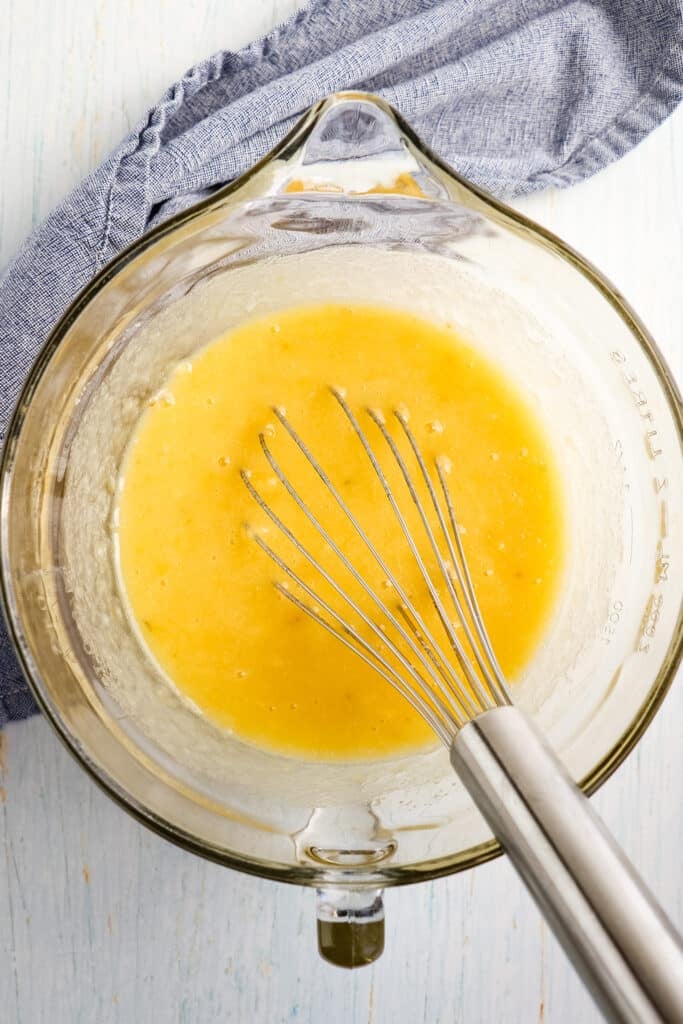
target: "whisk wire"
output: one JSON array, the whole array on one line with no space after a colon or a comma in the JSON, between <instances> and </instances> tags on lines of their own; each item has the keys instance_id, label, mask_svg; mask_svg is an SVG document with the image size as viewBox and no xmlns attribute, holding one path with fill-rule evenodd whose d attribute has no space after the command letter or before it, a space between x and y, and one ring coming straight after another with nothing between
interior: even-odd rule
<instances>
[{"instance_id":1,"label":"whisk wire","mask_svg":"<svg viewBox=\"0 0 683 1024\"><path fill-rule=\"evenodd\" d=\"M410 600L401 583L376 548L331 480L308 447L291 424L282 409L275 407L273 411L281 424L314 470L358 535L403 603L409 606ZM425 667L429 668L410 638L400 627L392 613L357 571L293 487L270 450L262 434L259 440L267 460L287 491L345 566L397 629ZM465 721L474 716L478 709L454 672L449 660L417 611L414 607L414 613L420 628L429 641L445 669L450 699L455 699L461 707ZM383 475L366 438L357 422L351 421L363 444L381 479ZM344 409L342 397L337 389L330 390ZM393 509L399 514L396 504ZM440 688L442 683L435 679ZM353 416L349 409L347 415Z\"/></svg>"},{"instance_id":2,"label":"whisk wire","mask_svg":"<svg viewBox=\"0 0 683 1024\"><path fill-rule=\"evenodd\" d=\"M260 442L269 463L287 491L331 549L372 600L388 619L421 663L447 702L444 711L445 718L454 717L459 728L467 719L467 712L459 700L459 692L453 688L445 688L429 661L413 638L404 628L381 598L360 574L317 519L287 478L269 449L265 437L260 434ZM307 561L351 608L398 660L419 686L422 693L427 694L426 701L434 700L433 690L428 686L396 645L392 643L383 631L298 539L255 488L246 472L242 470L242 478L251 495L273 523ZM322 600L256 533L251 533L263 551L318 603L322 605Z\"/></svg>"},{"instance_id":3,"label":"whisk wire","mask_svg":"<svg viewBox=\"0 0 683 1024\"><path fill-rule=\"evenodd\" d=\"M508 703L505 683L486 630L479 608L463 548L459 529L441 462L437 457L435 466L449 514L450 525L457 547L456 551L425 461L405 416L402 412L395 410L394 415L401 426L417 462L429 494L448 549L450 562L461 590L464 595L469 617L463 610L461 602L445 563L433 543L434 552L441 567L446 585L467 638L485 682L490 688L495 703ZM408 475L404 471L404 476L412 497L418 507L431 540L432 532L421 508L421 504ZM477 643L470 627L470 620L476 624ZM488 667L481 656L479 643L488 662ZM494 679L490 679L489 670L493 673Z\"/></svg>"},{"instance_id":4,"label":"whisk wire","mask_svg":"<svg viewBox=\"0 0 683 1024\"><path fill-rule=\"evenodd\" d=\"M403 534L464 679L459 674L397 578L319 462L287 418L284 408L274 407L272 411L340 509L397 595L396 613L361 574L292 483L268 445L264 433L258 437L267 462L286 491L333 554L395 630L396 638L370 616L291 530L254 485L247 470L242 470L242 479L252 497L284 537L382 644L379 650L305 580L254 529L249 532L258 545L314 604L310 605L280 582L275 585L280 594L322 626L403 695L447 745L467 722L485 710L510 701L479 610L445 474L439 459L434 460L447 515L442 507L427 466L404 413L397 409L392 410L407 440L425 484L451 562L449 567L409 468L381 413L367 408L368 417L378 429L400 473L416 510L447 591L478 668L477 672L446 609L437 582L427 566L395 494L370 441L340 388L329 388L360 443L379 482ZM397 640L401 640L412 654L407 657ZM385 649L402 671L381 653Z\"/></svg>"},{"instance_id":5,"label":"whisk wire","mask_svg":"<svg viewBox=\"0 0 683 1024\"><path fill-rule=\"evenodd\" d=\"M455 632L454 628L416 545L389 485L374 457L372 463L398 520L399 524L429 591L433 603L452 648L470 686L484 706L490 705L490 696L481 684L467 655ZM410 495L417 510L444 580L455 604L459 617L481 670L486 671L473 639L434 535L431 525L399 449L382 420L374 410L368 409L368 414L380 431L390 450L402 474ZM396 414L399 421L405 427L399 414ZM477 711L472 704L472 715Z\"/></svg>"},{"instance_id":6,"label":"whisk wire","mask_svg":"<svg viewBox=\"0 0 683 1024\"><path fill-rule=\"evenodd\" d=\"M451 646L460 660L462 668L470 685L474 684L474 674L470 663L461 647L419 550L410 531L389 483L369 442L357 419L337 389L332 389L332 393L341 407L363 447L394 513L428 591ZM377 414L373 410L368 410L369 415L383 434L399 466L403 469L401 456ZM473 717L477 710L468 691L463 689L458 682L458 688L469 707L469 717ZM448 666L449 662L434 640L430 637L442 660ZM424 629L424 623L418 618L420 627ZM425 525L429 531L429 523Z\"/></svg>"},{"instance_id":7,"label":"whisk wire","mask_svg":"<svg viewBox=\"0 0 683 1024\"><path fill-rule=\"evenodd\" d=\"M467 560L465 555L450 493L442 467L437 460L436 469L444 496L448 512L452 533L455 538L458 553L453 563L456 568L459 583L464 593L469 613L476 625L477 633L485 650L494 674L492 679L488 673L484 673L497 703L507 705L512 704L502 671L491 644L478 603Z\"/></svg>"}]
</instances>

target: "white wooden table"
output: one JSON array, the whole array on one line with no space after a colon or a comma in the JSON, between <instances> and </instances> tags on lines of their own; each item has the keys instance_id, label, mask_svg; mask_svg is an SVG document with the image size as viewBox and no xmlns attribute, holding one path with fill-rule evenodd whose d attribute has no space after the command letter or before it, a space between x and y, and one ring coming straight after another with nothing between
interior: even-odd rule
<instances>
[{"instance_id":1,"label":"white wooden table","mask_svg":"<svg viewBox=\"0 0 683 1024\"><path fill-rule=\"evenodd\" d=\"M181 852L140 827L103 796L65 752L42 719L8 726L2 737L0 777L0 1020L9 1024L118 1024L309 1022L331 1024L427 1022L589 1024L599 1017L507 862L502 859L464 875L388 893L387 951L377 965L349 975L317 959L312 893L235 874ZM139 116L186 67L219 47L238 47L293 11L294 0L147 0L139 5L93 0L0 0L0 265L9 259L27 232L89 168L97 163ZM681 379L683 311L683 108L623 161L570 192L550 192L518 205L585 253L613 279L639 310ZM683 686L678 683L635 753L595 798L600 812L679 926L683 927Z\"/></svg>"}]
</instances>

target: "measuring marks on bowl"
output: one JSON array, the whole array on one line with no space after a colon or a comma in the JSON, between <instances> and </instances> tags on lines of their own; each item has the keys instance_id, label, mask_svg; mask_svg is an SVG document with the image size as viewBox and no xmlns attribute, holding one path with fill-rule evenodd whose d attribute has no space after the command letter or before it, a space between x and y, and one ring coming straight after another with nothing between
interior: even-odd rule
<instances>
[{"instance_id":1,"label":"measuring marks on bowl","mask_svg":"<svg viewBox=\"0 0 683 1024\"><path fill-rule=\"evenodd\" d=\"M669 505L670 480L666 472L666 448L653 404L649 399L641 375L635 372L625 354L619 348L610 351L610 359L616 367L635 408L647 458L653 465L651 480L653 490L657 503L658 532L652 569L652 588L645 601L634 643L635 653L646 654L650 651L663 613L665 601L663 587L669 580L672 564ZM624 603L620 598L612 602L608 621L603 631L604 640L609 644L622 618ZM626 471L624 444L618 439L615 443L615 453ZM631 545L635 531L632 524L631 535Z\"/></svg>"}]
</instances>

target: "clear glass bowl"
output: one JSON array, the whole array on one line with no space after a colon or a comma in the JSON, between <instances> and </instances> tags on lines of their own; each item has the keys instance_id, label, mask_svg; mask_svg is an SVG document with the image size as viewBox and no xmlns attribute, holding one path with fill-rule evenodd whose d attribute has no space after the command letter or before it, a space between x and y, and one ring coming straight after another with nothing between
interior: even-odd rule
<instances>
[{"instance_id":1,"label":"clear glass bowl","mask_svg":"<svg viewBox=\"0 0 683 1024\"><path fill-rule=\"evenodd\" d=\"M542 646L514 690L517 699L537 720L583 789L593 791L630 752L664 696L681 654L682 456L681 405L673 381L651 338L622 298L593 268L556 238L463 181L428 151L387 104L369 95L345 92L317 104L275 151L243 178L149 233L99 274L69 309L38 358L9 429L2 469L2 582L5 607L19 658L42 709L80 762L114 798L147 825L189 850L257 875L318 887L319 937L324 954L339 963L368 962L381 951L381 887L426 879L478 864L500 852L440 750L399 760L341 765L306 762L258 751L212 726L176 698L141 644L120 597L112 539L116 481L123 451L140 413L172 365L246 317L311 300L384 302L451 323L517 379L547 425L563 469L571 531L568 567L557 612Z\"/></svg>"}]
</instances>

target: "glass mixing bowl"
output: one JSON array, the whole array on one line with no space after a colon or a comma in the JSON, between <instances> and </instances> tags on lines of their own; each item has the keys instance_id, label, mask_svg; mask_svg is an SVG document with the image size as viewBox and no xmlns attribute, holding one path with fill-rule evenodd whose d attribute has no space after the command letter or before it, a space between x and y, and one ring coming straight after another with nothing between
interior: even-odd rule
<instances>
[{"instance_id":1,"label":"glass mixing bowl","mask_svg":"<svg viewBox=\"0 0 683 1024\"><path fill-rule=\"evenodd\" d=\"M314 300L383 302L451 323L520 383L551 435L563 475L570 528L568 565L557 610L540 649L513 689L517 700L537 721L584 790L593 791L632 749L663 697L681 654L682 458L681 404L674 383L652 340L626 303L600 275L562 242L457 177L427 150L387 104L367 94L335 94L313 108L276 150L240 180L156 228L116 259L79 296L51 336L28 380L9 431L2 469L2 580L5 609L19 657L41 708L78 759L107 792L144 823L187 849L244 871L318 888L319 942L327 958L347 965L371 961L382 947L382 887L426 879L478 864L500 852L440 749L391 761L341 764L305 762L255 749L214 726L181 701L152 662L127 614L117 579L113 516L121 456L142 409L160 387L168 368L239 321L280 308Z\"/></svg>"}]
</instances>

